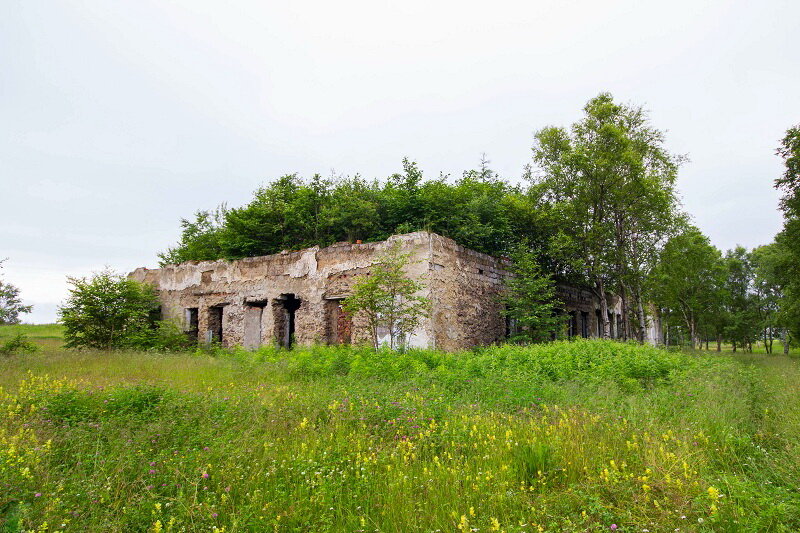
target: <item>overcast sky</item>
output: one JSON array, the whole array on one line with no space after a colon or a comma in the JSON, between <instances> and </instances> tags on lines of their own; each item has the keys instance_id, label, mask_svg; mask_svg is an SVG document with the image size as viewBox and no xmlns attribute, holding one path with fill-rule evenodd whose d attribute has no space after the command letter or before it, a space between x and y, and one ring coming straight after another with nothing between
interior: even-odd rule
<instances>
[{"instance_id":1,"label":"overcast sky","mask_svg":"<svg viewBox=\"0 0 800 533\"><path fill-rule=\"evenodd\" d=\"M3 273L36 308L27 321L52 322L66 293L66 275L86 275L107 265L126 272L138 266L157 266L156 254L178 240L180 218L224 202L233 207L247 201L256 186L286 173L331 173L383 177L400 170L404 155L416 160L429 178L442 172L454 176L477 165L484 151L499 175L517 181L531 156L532 132L547 125L567 125L580 118L582 105L600 91L610 91L618 100L646 106L656 127L667 130L667 148L692 160L681 169L679 185L686 208L719 248L769 243L782 224L772 183L782 170L774 151L784 131L800 119L800 2L602 1L447 2L430 0L394 2L199 2L4 0L0 8L0 257L9 257Z\"/></svg>"}]
</instances>

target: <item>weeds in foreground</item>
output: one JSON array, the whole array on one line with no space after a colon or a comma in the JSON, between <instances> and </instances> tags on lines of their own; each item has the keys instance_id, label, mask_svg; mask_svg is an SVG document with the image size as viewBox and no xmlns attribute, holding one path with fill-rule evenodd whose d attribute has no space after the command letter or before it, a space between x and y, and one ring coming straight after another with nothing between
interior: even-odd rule
<instances>
[{"instance_id":1,"label":"weeds in foreground","mask_svg":"<svg viewBox=\"0 0 800 533\"><path fill-rule=\"evenodd\" d=\"M726 530L789 531L800 529L800 497L796 489L799 470L798 362L784 358L684 356L646 347L598 341L523 347L500 346L457 355L418 351L401 355L342 347L314 347L288 352L269 349L228 354L67 353L50 349L34 357L2 359L0 408L0 521L7 530L120 531L596 531L722 531Z\"/></svg>"}]
</instances>

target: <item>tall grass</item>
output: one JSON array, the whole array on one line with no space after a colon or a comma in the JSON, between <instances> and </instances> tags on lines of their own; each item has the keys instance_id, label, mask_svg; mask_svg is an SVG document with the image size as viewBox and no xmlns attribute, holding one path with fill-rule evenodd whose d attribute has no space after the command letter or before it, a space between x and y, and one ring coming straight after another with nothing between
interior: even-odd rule
<instances>
[{"instance_id":1,"label":"tall grass","mask_svg":"<svg viewBox=\"0 0 800 533\"><path fill-rule=\"evenodd\" d=\"M6 530L123 531L603 531L737 531L794 531L800 529L800 447L800 372L797 361L781 357L686 355L645 347L597 340L526 347L498 346L457 354L417 351L401 354L346 347L308 347L289 352L267 348L255 352L176 354L68 352L49 346L36 355L0 359L0 522Z\"/></svg>"}]
</instances>

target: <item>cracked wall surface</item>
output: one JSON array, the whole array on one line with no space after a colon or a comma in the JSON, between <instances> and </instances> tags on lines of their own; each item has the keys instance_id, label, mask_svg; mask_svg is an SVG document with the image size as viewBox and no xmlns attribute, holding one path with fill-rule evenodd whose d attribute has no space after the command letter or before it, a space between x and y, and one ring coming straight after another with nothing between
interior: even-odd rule
<instances>
[{"instance_id":1,"label":"cracked wall surface","mask_svg":"<svg viewBox=\"0 0 800 533\"><path fill-rule=\"evenodd\" d=\"M294 314L294 342L301 344L328 343L346 340L358 343L368 341L370 336L363 317L356 316L349 323L343 319L339 303L348 295L357 276L367 275L382 254L395 242L400 242L402 251L412 256L405 270L407 275L422 284L421 294L432 301L430 316L423 319L409 340L411 346L455 350L498 341L504 337L505 325L498 298L502 277L507 274L502 260L463 248L450 239L426 231L394 236L383 242L358 244L340 243L330 246L231 261L194 261L155 269L139 268L129 275L133 279L152 284L157 288L164 318L176 320L189 332L189 310L196 309L198 340L215 340L217 309L222 308L222 343L227 346L242 345L251 348L263 344L284 342L288 318L282 302L289 294L301 301Z\"/></svg>"},{"instance_id":2,"label":"cracked wall surface","mask_svg":"<svg viewBox=\"0 0 800 533\"><path fill-rule=\"evenodd\" d=\"M344 243L239 260L193 261L156 269L139 268L129 275L132 279L152 284L158 291L163 317L180 323L186 332L194 332L200 342L218 340L221 309L221 342L226 346L241 345L251 349L266 344L287 345L292 325L292 341L301 344L352 342L370 342L370 334L364 317L357 315L351 318L344 315L340 306L342 299L348 296L357 277L368 274L383 253L397 241L403 252L411 255L405 272L423 286L419 294L431 300L430 315L422 319L407 344L412 346L454 351L502 341L506 338L509 326L504 316L501 299L504 278L511 275L508 260L487 255L460 246L451 239L427 231L394 236L383 242L358 244ZM589 336L598 336L597 298L589 291L559 285L559 294L568 312L586 318ZM608 307L615 318L620 312L620 302L612 296Z\"/></svg>"}]
</instances>

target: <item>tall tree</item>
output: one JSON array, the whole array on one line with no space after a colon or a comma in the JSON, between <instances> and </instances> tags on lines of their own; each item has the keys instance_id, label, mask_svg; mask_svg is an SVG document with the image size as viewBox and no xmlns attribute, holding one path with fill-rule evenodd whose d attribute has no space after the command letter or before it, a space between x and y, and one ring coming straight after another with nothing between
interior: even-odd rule
<instances>
[{"instance_id":1,"label":"tall tree","mask_svg":"<svg viewBox=\"0 0 800 533\"><path fill-rule=\"evenodd\" d=\"M753 286L754 274L750 255L744 247L739 246L725 253L724 262L726 273L726 287L728 310L727 337L732 341L734 350L739 346L752 352L752 342L758 334L759 326L758 306Z\"/></svg>"},{"instance_id":2,"label":"tall tree","mask_svg":"<svg viewBox=\"0 0 800 533\"><path fill-rule=\"evenodd\" d=\"M512 332L512 341L541 342L550 340L559 333L564 323L564 316L557 313L559 304L556 294L556 287L552 275L544 270L536 259L536 255L526 245L521 245L511 254L512 262L511 269L514 275L505 280L505 293L503 298L506 309L506 316L513 321L516 326Z\"/></svg>"},{"instance_id":3,"label":"tall tree","mask_svg":"<svg viewBox=\"0 0 800 533\"><path fill-rule=\"evenodd\" d=\"M698 340L698 326L703 316L706 316L719 300L719 293L725 282L725 272L720 253L697 228L689 227L682 233L669 239L660 253L658 262L650 274L654 298L661 306L665 315L679 317L685 324L691 347L694 348Z\"/></svg>"},{"instance_id":4,"label":"tall tree","mask_svg":"<svg viewBox=\"0 0 800 533\"><path fill-rule=\"evenodd\" d=\"M604 337L609 337L611 329L607 309L607 291L618 289L627 309L629 296L634 300L640 339L646 328L644 306L643 281L656 256L659 247L676 227L678 204L674 186L680 159L664 149L664 134L651 126L642 108L615 103L611 94L603 93L588 102L584 108L585 116L568 130L551 126L537 132L533 158L541 172L535 181L541 185L545 199L557 205L564 222L564 233L581 258L579 265L600 300ZM626 332L629 314L626 309Z\"/></svg>"},{"instance_id":5,"label":"tall tree","mask_svg":"<svg viewBox=\"0 0 800 533\"><path fill-rule=\"evenodd\" d=\"M775 239L785 251L787 260L782 271L782 275L785 282L780 314L783 323L792 338L800 338L800 124L788 129L776 153L784 160L785 169L783 175L776 180L775 185L783 194L780 205L784 213L784 226L782 231ZM789 344L790 337L786 336L785 346Z\"/></svg>"},{"instance_id":6,"label":"tall tree","mask_svg":"<svg viewBox=\"0 0 800 533\"><path fill-rule=\"evenodd\" d=\"M786 281L783 277L782 272L787 262L786 251L779 243L775 242L758 247L751 252L751 260L753 265L754 285L763 334L764 343L768 353L772 353L772 347L775 331L782 329L781 309ZM784 330L782 337L787 338ZM784 347L788 351L788 344Z\"/></svg>"}]
</instances>

